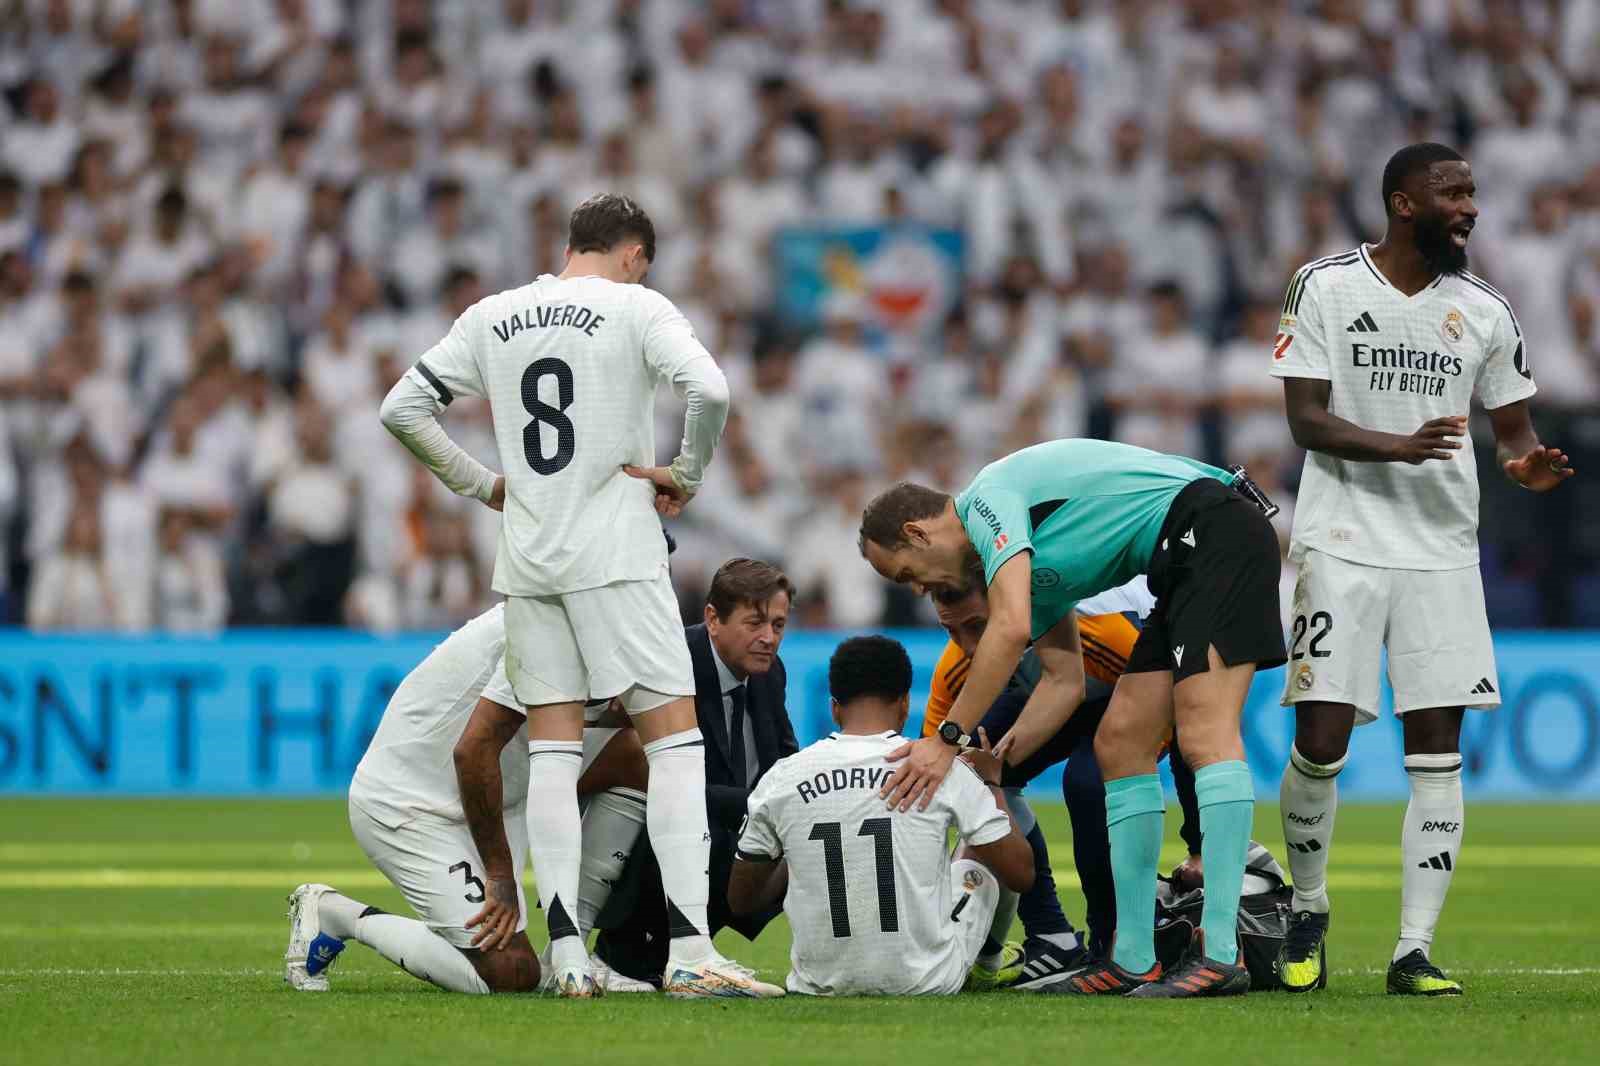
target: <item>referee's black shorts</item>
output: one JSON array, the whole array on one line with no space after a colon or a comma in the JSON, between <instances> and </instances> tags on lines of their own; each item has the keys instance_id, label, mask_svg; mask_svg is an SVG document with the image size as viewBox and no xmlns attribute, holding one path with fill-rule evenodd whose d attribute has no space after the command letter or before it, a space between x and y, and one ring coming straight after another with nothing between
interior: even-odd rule
<instances>
[{"instance_id":1,"label":"referee's black shorts","mask_svg":"<svg viewBox=\"0 0 1600 1066\"><path fill-rule=\"evenodd\" d=\"M1207 647L1215 646L1223 662L1230 666L1253 661L1260 670L1280 666L1287 660L1279 604L1281 561L1277 535L1258 507L1229 486L1205 476L1185 487L1171 503L1149 569L1149 586L1157 601L1129 658L1126 673L1173 671L1175 683L1208 670Z\"/></svg>"}]
</instances>

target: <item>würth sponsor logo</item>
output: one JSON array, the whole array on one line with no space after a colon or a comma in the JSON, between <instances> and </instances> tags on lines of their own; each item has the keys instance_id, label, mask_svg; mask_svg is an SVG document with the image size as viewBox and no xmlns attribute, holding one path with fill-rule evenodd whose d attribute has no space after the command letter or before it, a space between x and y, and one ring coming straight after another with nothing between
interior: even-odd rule
<instances>
[{"instance_id":1,"label":"w\u00fcrth sponsor logo","mask_svg":"<svg viewBox=\"0 0 1600 1066\"><path fill-rule=\"evenodd\" d=\"M1003 550L1009 540L1008 536L1003 532L1001 523L998 517L990 506L980 499L974 499L972 506L978 515L983 518L995 537L994 544L995 550Z\"/></svg>"}]
</instances>

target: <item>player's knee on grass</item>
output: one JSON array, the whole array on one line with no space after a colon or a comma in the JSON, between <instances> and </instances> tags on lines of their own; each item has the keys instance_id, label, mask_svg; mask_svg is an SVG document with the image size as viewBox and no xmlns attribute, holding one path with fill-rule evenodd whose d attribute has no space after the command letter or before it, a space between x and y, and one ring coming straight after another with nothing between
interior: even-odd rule
<instances>
[{"instance_id":1,"label":"player's knee on grass","mask_svg":"<svg viewBox=\"0 0 1600 1066\"><path fill-rule=\"evenodd\" d=\"M474 949L461 949L492 993L501 994L534 992L539 989L541 975L538 957L525 933L517 933L504 949L489 951Z\"/></svg>"},{"instance_id":2,"label":"player's knee on grass","mask_svg":"<svg viewBox=\"0 0 1600 1066\"><path fill-rule=\"evenodd\" d=\"M1355 708L1349 705L1317 702L1304 702L1295 706L1295 747L1305 759L1314 764L1333 765L1347 753L1355 719Z\"/></svg>"},{"instance_id":3,"label":"player's knee on grass","mask_svg":"<svg viewBox=\"0 0 1600 1066\"><path fill-rule=\"evenodd\" d=\"M1405 754L1409 755L1454 753L1460 751L1460 736L1464 713L1464 707L1419 709L1401 715Z\"/></svg>"}]
</instances>

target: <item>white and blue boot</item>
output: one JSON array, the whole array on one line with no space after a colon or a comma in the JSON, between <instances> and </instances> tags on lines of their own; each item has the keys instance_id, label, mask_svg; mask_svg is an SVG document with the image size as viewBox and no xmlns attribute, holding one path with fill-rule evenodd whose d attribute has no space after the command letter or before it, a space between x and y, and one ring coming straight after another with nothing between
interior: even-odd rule
<instances>
[{"instance_id":1,"label":"white and blue boot","mask_svg":"<svg viewBox=\"0 0 1600 1066\"><path fill-rule=\"evenodd\" d=\"M285 955L284 981L297 991L320 992L329 990L328 971L345 947L344 942L321 931L319 905L322 895L333 890L330 886L319 884L301 884L288 896L290 928L289 939Z\"/></svg>"}]
</instances>

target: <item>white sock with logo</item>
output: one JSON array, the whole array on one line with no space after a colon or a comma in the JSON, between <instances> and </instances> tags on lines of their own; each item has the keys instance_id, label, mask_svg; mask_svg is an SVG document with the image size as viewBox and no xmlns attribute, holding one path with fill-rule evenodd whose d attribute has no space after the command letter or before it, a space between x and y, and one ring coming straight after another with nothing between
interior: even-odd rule
<instances>
[{"instance_id":1,"label":"white sock with logo","mask_svg":"<svg viewBox=\"0 0 1600 1066\"><path fill-rule=\"evenodd\" d=\"M1402 827L1402 873L1400 937L1393 956L1396 960L1418 948L1428 956L1433 936L1455 869L1463 835L1464 805L1461 777L1462 758L1459 753L1407 755L1403 760L1412 791Z\"/></svg>"},{"instance_id":2,"label":"white sock with logo","mask_svg":"<svg viewBox=\"0 0 1600 1066\"><path fill-rule=\"evenodd\" d=\"M1293 887L1293 910L1327 914L1330 905L1326 889L1326 875L1338 801L1337 776L1347 761L1348 755L1326 765L1312 762L1293 747L1280 786L1281 817Z\"/></svg>"},{"instance_id":3,"label":"white sock with logo","mask_svg":"<svg viewBox=\"0 0 1600 1066\"><path fill-rule=\"evenodd\" d=\"M540 902L546 917L551 940L551 959L556 970L587 967L589 953L574 921L578 902L581 843L581 818L578 807L577 786L581 766L582 742L576 741L530 740L529 788L526 817L531 859Z\"/></svg>"},{"instance_id":4,"label":"white sock with logo","mask_svg":"<svg viewBox=\"0 0 1600 1066\"><path fill-rule=\"evenodd\" d=\"M577 906L577 920L580 937L586 939L618 880L646 823L646 795L631 788L612 788L589 798L582 819L582 839Z\"/></svg>"},{"instance_id":5,"label":"white sock with logo","mask_svg":"<svg viewBox=\"0 0 1600 1066\"><path fill-rule=\"evenodd\" d=\"M710 844L705 795L705 749L700 729L695 728L655 740L644 747L650 773L646 815L648 834L659 865L668 912L669 970L676 965L688 967L707 962L714 954L708 931L708 875Z\"/></svg>"},{"instance_id":6,"label":"white sock with logo","mask_svg":"<svg viewBox=\"0 0 1600 1066\"><path fill-rule=\"evenodd\" d=\"M489 994L490 990L466 956L454 946L419 921L373 910L357 921L353 939L372 948L393 963L420 979L450 991L471 994Z\"/></svg>"}]
</instances>

